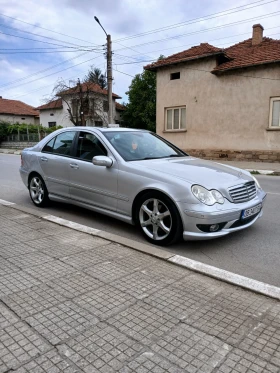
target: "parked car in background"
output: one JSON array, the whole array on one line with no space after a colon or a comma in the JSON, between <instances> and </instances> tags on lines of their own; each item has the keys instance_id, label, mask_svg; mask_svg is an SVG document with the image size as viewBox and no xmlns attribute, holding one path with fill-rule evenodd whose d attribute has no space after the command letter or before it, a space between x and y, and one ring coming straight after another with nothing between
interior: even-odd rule
<instances>
[{"instance_id":1,"label":"parked car in background","mask_svg":"<svg viewBox=\"0 0 280 373\"><path fill-rule=\"evenodd\" d=\"M266 194L261 188L257 180L248 172L237 168L195 158L190 156L175 146L155 134L148 131L122 128L71 127L53 132L33 147L25 149L22 153L22 161L20 172L23 182L29 190L30 196L34 204L39 207L47 206L49 200L69 203L90 209L138 226L148 241L158 245L169 245L181 239L188 240L201 240L219 237L251 226L262 214L263 205Z\"/></svg>"}]
</instances>

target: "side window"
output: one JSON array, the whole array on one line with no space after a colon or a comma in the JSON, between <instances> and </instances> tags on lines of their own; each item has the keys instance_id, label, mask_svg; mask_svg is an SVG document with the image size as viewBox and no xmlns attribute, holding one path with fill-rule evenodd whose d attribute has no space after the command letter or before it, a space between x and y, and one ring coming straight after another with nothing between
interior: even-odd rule
<instances>
[{"instance_id":1,"label":"side window","mask_svg":"<svg viewBox=\"0 0 280 373\"><path fill-rule=\"evenodd\" d=\"M53 151L53 146L56 138L55 137L47 143L42 150L42 152L48 153L52 153Z\"/></svg>"},{"instance_id":2,"label":"side window","mask_svg":"<svg viewBox=\"0 0 280 373\"><path fill-rule=\"evenodd\" d=\"M66 155L70 155L70 151L74 137L76 132L72 131L74 132L64 132L60 134L56 137L55 142L53 148L53 154Z\"/></svg>"},{"instance_id":3,"label":"side window","mask_svg":"<svg viewBox=\"0 0 280 373\"><path fill-rule=\"evenodd\" d=\"M93 134L85 132L80 132L77 148L76 157L80 159L88 161L92 161L92 157L102 155L107 155L107 150L97 137Z\"/></svg>"}]
</instances>

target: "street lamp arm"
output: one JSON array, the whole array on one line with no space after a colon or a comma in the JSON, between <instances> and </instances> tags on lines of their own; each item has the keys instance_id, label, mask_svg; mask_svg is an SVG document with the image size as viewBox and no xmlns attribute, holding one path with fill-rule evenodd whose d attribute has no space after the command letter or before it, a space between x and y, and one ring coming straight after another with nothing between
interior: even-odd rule
<instances>
[{"instance_id":1,"label":"street lamp arm","mask_svg":"<svg viewBox=\"0 0 280 373\"><path fill-rule=\"evenodd\" d=\"M95 15L94 18L99 25L100 25L104 32L105 32L106 36L108 35L104 28L97 17Z\"/></svg>"}]
</instances>

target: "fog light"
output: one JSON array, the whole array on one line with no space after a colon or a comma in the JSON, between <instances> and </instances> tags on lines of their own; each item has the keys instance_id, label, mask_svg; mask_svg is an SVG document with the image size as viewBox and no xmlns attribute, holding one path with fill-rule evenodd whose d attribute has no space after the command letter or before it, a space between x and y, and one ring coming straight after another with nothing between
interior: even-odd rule
<instances>
[{"instance_id":1,"label":"fog light","mask_svg":"<svg viewBox=\"0 0 280 373\"><path fill-rule=\"evenodd\" d=\"M210 232L214 232L218 230L219 230L219 224L213 224L215 225L211 225L209 228Z\"/></svg>"}]
</instances>

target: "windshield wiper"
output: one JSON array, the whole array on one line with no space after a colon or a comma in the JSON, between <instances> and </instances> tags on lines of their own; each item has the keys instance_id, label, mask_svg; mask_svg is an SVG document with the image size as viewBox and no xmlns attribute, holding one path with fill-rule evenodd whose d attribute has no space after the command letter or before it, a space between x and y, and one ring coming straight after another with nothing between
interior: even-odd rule
<instances>
[{"instance_id":1,"label":"windshield wiper","mask_svg":"<svg viewBox=\"0 0 280 373\"><path fill-rule=\"evenodd\" d=\"M165 156L169 158L170 157L185 157L185 155L181 154L172 154L167 156Z\"/></svg>"}]
</instances>

